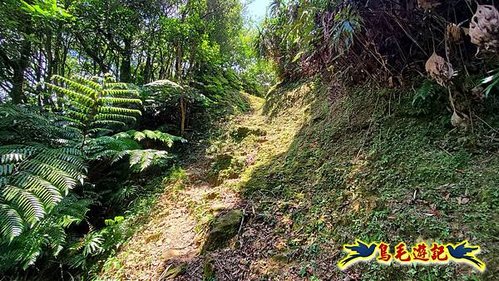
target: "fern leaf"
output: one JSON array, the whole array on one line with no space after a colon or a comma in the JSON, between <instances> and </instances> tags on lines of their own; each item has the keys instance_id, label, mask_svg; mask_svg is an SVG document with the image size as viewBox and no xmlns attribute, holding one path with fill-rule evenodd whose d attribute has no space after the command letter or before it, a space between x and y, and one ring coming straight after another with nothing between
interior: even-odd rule
<instances>
[{"instance_id":1,"label":"fern leaf","mask_svg":"<svg viewBox=\"0 0 499 281\"><path fill-rule=\"evenodd\" d=\"M71 147L57 148L53 149L40 145L9 145L0 147L0 161L7 163L0 166L5 170L0 173L0 201L2 205L0 212L0 221L3 222L1 234L11 238L20 234L24 224L32 225L40 220L58 204L71 188L83 180L83 174L86 168L81 157L81 151ZM6 173L4 165L11 165L15 168L8 168Z\"/></svg>"},{"instance_id":2,"label":"fern leaf","mask_svg":"<svg viewBox=\"0 0 499 281\"><path fill-rule=\"evenodd\" d=\"M126 123L120 121L112 120L97 120L89 124L93 127L106 126L113 126L122 127L126 127Z\"/></svg>"},{"instance_id":3,"label":"fern leaf","mask_svg":"<svg viewBox=\"0 0 499 281\"><path fill-rule=\"evenodd\" d=\"M36 222L40 220L45 214L45 210L40 200L35 196L29 192L22 188L16 186L10 185L6 185L3 189L1 193L5 200L14 206L14 208L18 210L23 217L23 219L32 225Z\"/></svg>"},{"instance_id":4,"label":"fern leaf","mask_svg":"<svg viewBox=\"0 0 499 281\"><path fill-rule=\"evenodd\" d=\"M101 103L102 104L142 104L142 101L139 99L126 98L108 97L103 97L99 100Z\"/></svg>"},{"instance_id":5,"label":"fern leaf","mask_svg":"<svg viewBox=\"0 0 499 281\"><path fill-rule=\"evenodd\" d=\"M143 114L142 113L140 110L132 109L117 107L105 106L107 107L101 107L98 109L98 113L113 114L127 114L139 116Z\"/></svg>"},{"instance_id":6,"label":"fern leaf","mask_svg":"<svg viewBox=\"0 0 499 281\"><path fill-rule=\"evenodd\" d=\"M120 114L107 114L101 113L94 116L95 120L110 120L126 122L135 122L136 120L136 118L132 116Z\"/></svg>"},{"instance_id":7,"label":"fern leaf","mask_svg":"<svg viewBox=\"0 0 499 281\"><path fill-rule=\"evenodd\" d=\"M109 83L109 82L105 84L107 89L128 89L130 86L130 84L117 82L113 82Z\"/></svg>"},{"instance_id":8,"label":"fern leaf","mask_svg":"<svg viewBox=\"0 0 499 281\"><path fill-rule=\"evenodd\" d=\"M79 103L82 103L90 106L94 104L94 100L88 96L72 90L48 83L46 85L53 90L62 95L68 96Z\"/></svg>"},{"instance_id":9,"label":"fern leaf","mask_svg":"<svg viewBox=\"0 0 499 281\"><path fill-rule=\"evenodd\" d=\"M0 202L0 233L5 237L9 237L11 241L14 237L18 236L22 233L23 229L23 221L21 217L18 212L13 209L8 205Z\"/></svg>"},{"instance_id":10,"label":"fern leaf","mask_svg":"<svg viewBox=\"0 0 499 281\"><path fill-rule=\"evenodd\" d=\"M73 89L75 92L82 93L89 97L95 97L99 93L98 89L101 87L99 87L95 89L77 81L72 80L58 75L54 75L52 80L64 83L67 87L68 88Z\"/></svg>"},{"instance_id":11,"label":"fern leaf","mask_svg":"<svg viewBox=\"0 0 499 281\"><path fill-rule=\"evenodd\" d=\"M82 84L92 88L94 90L98 91L102 91L103 89L102 85L96 82L89 79L85 79L84 77L78 76L74 78L76 79L75 80Z\"/></svg>"},{"instance_id":12,"label":"fern leaf","mask_svg":"<svg viewBox=\"0 0 499 281\"><path fill-rule=\"evenodd\" d=\"M120 96L139 96L139 92L135 90L121 89L108 89L102 91L104 97L105 96L115 97Z\"/></svg>"}]
</instances>

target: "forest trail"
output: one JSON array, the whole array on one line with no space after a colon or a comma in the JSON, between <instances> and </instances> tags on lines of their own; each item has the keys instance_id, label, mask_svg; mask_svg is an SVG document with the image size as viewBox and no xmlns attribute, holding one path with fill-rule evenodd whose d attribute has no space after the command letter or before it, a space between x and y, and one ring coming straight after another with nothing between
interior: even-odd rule
<instances>
[{"instance_id":1,"label":"forest trail","mask_svg":"<svg viewBox=\"0 0 499 281\"><path fill-rule=\"evenodd\" d=\"M248 112L234 117L223 125L222 131L226 133L211 141L207 149L199 149L195 161L189 161L182 176L177 180L165 183L165 190L153 208L152 212L143 225L128 242L123 245L117 255L107 260L100 277L104 279L135 280L202 280L212 275L219 280L247 279L261 275L263 268L269 266L259 255L265 253L265 244L270 243L273 248L278 241L272 238L272 231L262 224L246 222L247 218L255 217L255 208L250 200L242 200L241 194L255 170L269 163L275 156L286 152L301 124L306 119L305 108L297 108L296 112L271 119L263 113L264 99L244 94L252 109ZM207 254L203 249L207 236L217 217L235 211L243 211L242 219L237 221L237 233L227 249L211 249ZM228 158L230 163L224 164Z\"/></svg>"}]
</instances>

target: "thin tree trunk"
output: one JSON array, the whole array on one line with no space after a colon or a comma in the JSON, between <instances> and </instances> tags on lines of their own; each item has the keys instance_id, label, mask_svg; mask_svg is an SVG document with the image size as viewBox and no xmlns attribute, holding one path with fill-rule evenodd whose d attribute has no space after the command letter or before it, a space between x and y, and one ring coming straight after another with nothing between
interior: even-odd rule
<instances>
[{"instance_id":1,"label":"thin tree trunk","mask_svg":"<svg viewBox=\"0 0 499 281\"><path fill-rule=\"evenodd\" d=\"M177 45L176 52L175 71L175 78L178 80L176 81L181 81L182 77L182 57L183 55L181 45L179 42Z\"/></svg>"},{"instance_id":2,"label":"thin tree trunk","mask_svg":"<svg viewBox=\"0 0 499 281\"><path fill-rule=\"evenodd\" d=\"M185 128L186 114L187 108L185 100L183 94L180 98L180 102L181 120L180 128L181 130L180 135L183 136L184 136Z\"/></svg>"}]
</instances>

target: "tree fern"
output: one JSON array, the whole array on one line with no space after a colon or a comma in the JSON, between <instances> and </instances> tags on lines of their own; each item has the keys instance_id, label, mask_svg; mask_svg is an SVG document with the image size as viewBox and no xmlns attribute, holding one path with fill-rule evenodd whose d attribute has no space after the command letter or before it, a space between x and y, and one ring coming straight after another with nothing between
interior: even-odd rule
<instances>
[{"instance_id":1,"label":"tree fern","mask_svg":"<svg viewBox=\"0 0 499 281\"><path fill-rule=\"evenodd\" d=\"M124 158L128 160L133 171L140 172L153 165L160 164L171 157L166 150L144 149L149 148L145 140L152 140L154 144L160 143L162 147L171 147L175 141L185 141L180 138L163 132L147 130L115 133L135 122L137 117L141 115L139 108L141 102L136 91L129 89L129 85L112 81L109 77L103 79L67 78L54 76L54 84L48 84L58 95L56 114L50 113L39 114L29 109L16 106L0 105L0 269L7 269L20 264L24 269L31 265L45 253L51 253L56 257L65 246L72 245L73 253L70 265L84 268L87 258L97 255L101 252L103 242L98 233L91 232L79 240L66 236L65 228L84 219L87 208L77 208L82 204L88 206L88 200L76 199L75 194L68 196L70 190L83 182L86 172L86 162L106 160L111 164ZM68 210L74 210L74 214Z\"/></svg>"},{"instance_id":2,"label":"tree fern","mask_svg":"<svg viewBox=\"0 0 499 281\"><path fill-rule=\"evenodd\" d=\"M138 91L131 89L128 84L121 83L117 83L109 76L102 78L87 79L82 77L71 79L56 75L53 79L55 83L47 83L48 87L58 94L61 98L67 102L67 106L61 110L67 122L72 126L80 129L85 137L101 135L107 133L126 128L126 126L136 121L137 116L141 116L141 112L137 107L141 102Z\"/></svg>"},{"instance_id":3,"label":"tree fern","mask_svg":"<svg viewBox=\"0 0 499 281\"><path fill-rule=\"evenodd\" d=\"M149 167L158 164L167 159L171 158L167 151L163 150L149 149L144 149L140 142L146 139L158 141L167 147L172 147L175 141L185 142L186 140L180 137L174 136L164 132L147 130L141 131L130 130L130 131L118 133L111 137L107 136L92 139L86 147L86 152L92 160L110 159L112 164L126 157L129 157L129 163L132 170L139 172L143 171Z\"/></svg>"},{"instance_id":4,"label":"tree fern","mask_svg":"<svg viewBox=\"0 0 499 281\"><path fill-rule=\"evenodd\" d=\"M0 147L0 199L0 216L1 234L11 239L19 235L26 226L33 226L43 218L75 185L83 181L85 169L81 153L78 149L70 148L52 148L41 145L7 145Z\"/></svg>"},{"instance_id":5,"label":"tree fern","mask_svg":"<svg viewBox=\"0 0 499 281\"><path fill-rule=\"evenodd\" d=\"M57 115L47 113L43 115L32 111L27 108L7 104L5 105L0 105L0 144L9 144L32 143L36 142L54 145L62 145L66 144L71 140L77 140L82 138L80 131L67 125L67 122Z\"/></svg>"},{"instance_id":6,"label":"tree fern","mask_svg":"<svg viewBox=\"0 0 499 281\"><path fill-rule=\"evenodd\" d=\"M46 256L57 257L63 248L67 243L66 241L67 237L65 229L71 225L82 221L88 211L88 206L92 201L79 198L73 195L64 198L45 219L36 224L30 231L26 231L20 234L20 236L13 240L7 239L0 237L0 271L8 270L18 265L25 269L31 265L44 254Z\"/></svg>"}]
</instances>

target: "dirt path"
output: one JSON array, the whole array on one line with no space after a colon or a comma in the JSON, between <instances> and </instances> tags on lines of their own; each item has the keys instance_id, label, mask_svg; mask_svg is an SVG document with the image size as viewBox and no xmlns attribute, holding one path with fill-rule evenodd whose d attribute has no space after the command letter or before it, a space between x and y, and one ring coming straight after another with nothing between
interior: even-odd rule
<instances>
[{"instance_id":1,"label":"dirt path","mask_svg":"<svg viewBox=\"0 0 499 281\"><path fill-rule=\"evenodd\" d=\"M237 235L228 247L201 254L203 245L215 218L231 210L243 210L246 218L254 216L254 209L251 203L243 200L240 195L241 189L251 177L253 171L271 160L275 155L285 152L299 127L304 116L304 112L286 117L282 120L269 121L262 111L265 100L247 95L252 109L249 113L237 116L224 125L227 134L212 141L208 149L195 161L185 168L185 177L175 182L166 184L165 192L159 199L146 223L120 250L119 254L111 259L116 263L111 269L105 269L100 278L107 279L132 280L201 280L214 277L218 280L235 280L248 279L252 273L258 275L260 267L267 265L260 255L267 245L277 245L280 241L275 241L268 226L258 222L248 223L242 219Z\"/></svg>"}]
</instances>

